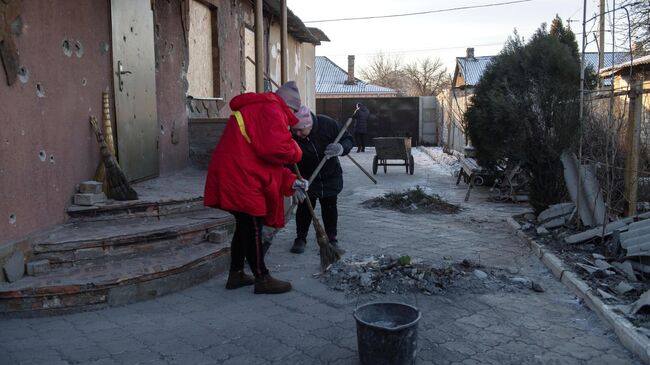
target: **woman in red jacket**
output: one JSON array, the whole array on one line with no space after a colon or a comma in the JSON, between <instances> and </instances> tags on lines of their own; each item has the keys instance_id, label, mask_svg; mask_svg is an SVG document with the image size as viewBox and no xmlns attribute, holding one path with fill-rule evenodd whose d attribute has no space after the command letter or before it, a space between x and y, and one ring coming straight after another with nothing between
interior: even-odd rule
<instances>
[{"instance_id":1,"label":"woman in red jacket","mask_svg":"<svg viewBox=\"0 0 650 365\"><path fill-rule=\"evenodd\" d=\"M204 202L206 206L223 209L233 214L236 220L236 227L231 246L231 266L226 289L233 289L254 284L256 293L282 293L291 290L291 283L272 278L265 265L262 247L262 228L264 224L278 229L284 226L283 197L293 195L304 200L307 182L299 179L285 166L299 162L303 153L293 139L289 127L299 122L294 113L300 106L300 95L293 81L284 84L276 93L245 93L232 99L229 106L233 112L214 151L209 165L204 194ZM245 258L254 274L254 279L243 272Z\"/></svg>"}]
</instances>

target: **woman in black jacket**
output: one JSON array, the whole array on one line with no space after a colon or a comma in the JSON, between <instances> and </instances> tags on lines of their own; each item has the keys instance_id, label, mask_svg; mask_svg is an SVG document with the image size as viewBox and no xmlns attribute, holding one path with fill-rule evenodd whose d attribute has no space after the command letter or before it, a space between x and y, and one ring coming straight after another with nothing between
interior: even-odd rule
<instances>
[{"instance_id":1,"label":"woman in black jacket","mask_svg":"<svg viewBox=\"0 0 650 365\"><path fill-rule=\"evenodd\" d=\"M298 166L303 177L310 178L319 163L323 158L327 158L326 162L309 186L307 192L308 197L315 208L317 200L321 203L321 213L325 230L332 245L337 246L337 222L338 218L337 203L337 196L343 189L343 179L341 166L338 157L348 154L353 146L353 138L346 130L338 143L333 143L342 128L334 119L324 115L316 115L310 112L308 108L303 106L296 115L300 121L292 127L293 137L303 151L303 156ZM303 253L306 243L306 239L311 221L311 217L306 202L302 202L298 207L296 214L297 237L290 251L294 253Z\"/></svg>"}]
</instances>

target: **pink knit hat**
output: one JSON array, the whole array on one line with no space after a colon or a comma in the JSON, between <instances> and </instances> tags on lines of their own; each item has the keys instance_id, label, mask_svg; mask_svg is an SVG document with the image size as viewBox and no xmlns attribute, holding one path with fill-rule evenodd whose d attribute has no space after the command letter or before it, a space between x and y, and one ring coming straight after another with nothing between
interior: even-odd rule
<instances>
[{"instance_id":1,"label":"pink knit hat","mask_svg":"<svg viewBox=\"0 0 650 365\"><path fill-rule=\"evenodd\" d=\"M306 105L301 105L298 111L294 114L299 120L297 124L294 125L290 128L294 129L299 129L312 128L313 123L310 110Z\"/></svg>"}]
</instances>

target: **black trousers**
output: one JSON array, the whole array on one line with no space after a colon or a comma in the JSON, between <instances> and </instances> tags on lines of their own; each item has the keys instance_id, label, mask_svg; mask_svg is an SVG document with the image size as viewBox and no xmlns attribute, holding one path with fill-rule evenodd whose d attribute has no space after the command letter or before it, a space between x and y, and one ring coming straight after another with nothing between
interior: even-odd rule
<instances>
[{"instance_id":1,"label":"black trousers","mask_svg":"<svg viewBox=\"0 0 650 365\"><path fill-rule=\"evenodd\" d=\"M365 143L366 133L363 133L355 132L354 137L358 151L364 151L366 142Z\"/></svg>"},{"instance_id":2,"label":"black trousers","mask_svg":"<svg viewBox=\"0 0 650 365\"><path fill-rule=\"evenodd\" d=\"M338 219L337 202L337 196L316 198L310 195L309 198L315 210L317 200L320 201L321 207L321 212L324 228L330 241L336 240L337 234L337 223ZM305 201L304 203L299 204L296 214L297 238L302 239L306 239L312 219Z\"/></svg>"},{"instance_id":3,"label":"black trousers","mask_svg":"<svg viewBox=\"0 0 650 365\"><path fill-rule=\"evenodd\" d=\"M255 277L260 277L269 274L264 262L264 254L262 250L262 229L264 222L264 217L258 217L240 212L229 212L235 216L236 222L236 227L231 244L231 264L230 269L234 271L244 270L244 260L248 261L251 271Z\"/></svg>"}]
</instances>

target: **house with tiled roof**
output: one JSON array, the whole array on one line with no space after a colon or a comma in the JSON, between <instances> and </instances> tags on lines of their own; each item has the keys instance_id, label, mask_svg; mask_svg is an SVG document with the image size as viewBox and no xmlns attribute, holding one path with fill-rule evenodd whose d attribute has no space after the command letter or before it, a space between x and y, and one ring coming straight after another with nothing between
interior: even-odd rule
<instances>
[{"instance_id":1,"label":"house with tiled roof","mask_svg":"<svg viewBox=\"0 0 650 365\"><path fill-rule=\"evenodd\" d=\"M354 76L354 55L348 56L348 71L346 71L324 56L317 56L315 64L316 70L315 74L316 76L316 99L327 98L355 98L394 97L399 96L399 92L393 89L367 83L359 79Z\"/></svg>"}]
</instances>

